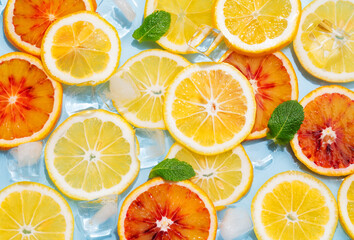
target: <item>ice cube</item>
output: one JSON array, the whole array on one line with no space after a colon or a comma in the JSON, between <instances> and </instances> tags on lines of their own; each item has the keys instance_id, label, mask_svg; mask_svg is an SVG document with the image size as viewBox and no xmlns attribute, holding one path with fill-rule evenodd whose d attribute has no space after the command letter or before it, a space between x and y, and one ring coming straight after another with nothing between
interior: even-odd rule
<instances>
[{"instance_id":1,"label":"ice cube","mask_svg":"<svg viewBox=\"0 0 354 240\"><path fill-rule=\"evenodd\" d=\"M252 231L253 227L253 224L251 219L246 209L245 209L241 207L231 207L227 209L225 214L221 222L220 227L220 233L224 240L232 240L239 239L245 237L248 233Z\"/></svg>"},{"instance_id":2,"label":"ice cube","mask_svg":"<svg viewBox=\"0 0 354 240\"><path fill-rule=\"evenodd\" d=\"M151 167L155 165L162 160L165 155L165 135L162 130L154 129L150 129L136 128L136 135L139 143L140 149L139 159L141 162L141 168L146 168Z\"/></svg>"},{"instance_id":3,"label":"ice cube","mask_svg":"<svg viewBox=\"0 0 354 240\"><path fill-rule=\"evenodd\" d=\"M273 156L270 154L265 157L261 158L259 158L252 160L252 163L255 168L259 170L263 170L269 166L273 161Z\"/></svg>"},{"instance_id":4,"label":"ice cube","mask_svg":"<svg viewBox=\"0 0 354 240\"><path fill-rule=\"evenodd\" d=\"M76 219L79 229L85 235L87 239L93 237L106 237L113 234L114 229L116 228L118 219L118 195L112 195L89 201L82 201L78 202L78 215Z\"/></svg>"},{"instance_id":5,"label":"ice cube","mask_svg":"<svg viewBox=\"0 0 354 240\"><path fill-rule=\"evenodd\" d=\"M20 145L17 147L13 148L9 151L12 156L16 159L18 163L18 167L32 166L33 165L37 163L40 158L40 157L42 153L43 145L44 144L40 141L36 142L33 142L27 143Z\"/></svg>"},{"instance_id":6,"label":"ice cube","mask_svg":"<svg viewBox=\"0 0 354 240\"><path fill-rule=\"evenodd\" d=\"M71 115L77 112L84 110L94 109L98 109L99 107L98 99L97 98L95 86L67 86L64 90L65 98L64 100L65 104L65 108L68 115Z\"/></svg>"},{"instance_id":7,"label":"ice cube","mask_svg":"<svg viewBox=\"0 0 354 240\"><path fill-rule=\"evenodd\" d=\"M123 77L117 76L119 75L114 75L110 80L110 88L109 99L110 97L113 101L117 101L120 102L124 104L128 103L141 96L141 92L137 86L127 73Z\"/></svg>"},{"instance_id":8,"label":"ice cube","mask_svg":"<svg viewBox=\"0 0 354 240\"><path fill-rule=\"evenodd\" d=\"M113 0L113 1L127 20L131 22L135 19L136 15L136 14L131 6L128 2L127 0Z\"/></svg>"}]
</instances>

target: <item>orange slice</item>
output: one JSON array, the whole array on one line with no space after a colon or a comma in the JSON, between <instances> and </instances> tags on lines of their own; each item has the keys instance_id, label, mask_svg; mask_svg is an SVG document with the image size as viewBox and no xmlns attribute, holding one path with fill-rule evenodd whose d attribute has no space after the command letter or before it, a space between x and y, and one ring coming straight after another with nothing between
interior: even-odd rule
<instances>
[{"instance_id":1,"label":"orange slice","mask_svg":"<svg viewBox=\"0 0 354 240\"><path fill-rule=\"evenodd\" d=\"M153 239L157 240L168 239L188 239L209 240L216 239L217 223L216 211L211 201L201 189L189 181L175 182L167 182L158 177L142 185L129 194L123 203L120 213L118 223L118 233L121 240L132 239Z\"/></svg>"},{"instance_id":2,"label":"orange slice","mask_svg":"<svg viewBox=\"0 0 354 240\"><path fill-rule=\"evenodd\" d=\"M290 100L297 100L298 96L298 85L296 75L291 63L283 53L279 52L274 53L260 57L250 57L233 52L223 61L234 66L244 74L252 85L256 100L257 108L255 124L250 135L246 139L248 140L261 138L266 136L267 130L267 124L272 113L277 106L283 102Z\"/></svg>"},{"instance_id":3,"label":"orange slice","mask_svg":"<svg viewBox=\"0 0 354 240\"><path fill-rule=\"evenodd\" d=\"M305 117L304 121L291 143L292 148L297 158L309 168L316 173L329 176L342 176L354 173L354 92L340 86L333 85L318 88L310 93L302 99L300 103L304 107Z\"/></svg>"},{"instance_id":4,"label":"orange slice","mask_svg":"<svg viewBox=\"0 0 354 240\"><path fill-rule=\"evenodd\" d=\"M183 69L176 77L169 87L165 98L164 111L164 116L165 124L173 137L181 144L192 151L204 155L213 155L224 152L234 148L248 136L252 129L255 121L256 107L255 99L251 85L244 75L239 71L230 65L225 63L200 63L193 64Z\"/></svg>"},{"instance_id":5,"label":"orange slice","mask_svg":"<svg viewBox=\"0 0 354 240\"><path fill-rule=\"evenodd\" d=\"M42 139L48 135L55 125L60 115L62 100L62 86L47 76L43 69L41 62L36 58L28 54L16 52L3 55L0 59L0 148L9 148L17 146L21 144Z\"/></svg>"},{"instance_id":6,"label":"orange slice","mask_svg":"<svg viewBox=\"0 0 354 240\"><path fill-rule=\"evenodd\" d=\"M46 30L52 22L68 14L75 12L85 10L92 11L96 10L91 0L64 0L58 1L48 0L38 1L16 0L9 0L4 12L4 29L7 39L17 48L21 50L37 56L40 55L42 39Z\"/></svg>"}]
</instances>

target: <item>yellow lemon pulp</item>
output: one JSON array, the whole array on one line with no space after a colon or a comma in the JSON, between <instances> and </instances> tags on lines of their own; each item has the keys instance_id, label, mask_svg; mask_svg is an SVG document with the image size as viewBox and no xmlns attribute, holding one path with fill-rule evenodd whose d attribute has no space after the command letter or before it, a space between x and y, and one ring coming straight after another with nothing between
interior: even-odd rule
<instances>
[{"instance_id":1,"label":"yellow lemon pulp","mask_svg":"<svg viewBox=\"0 0 354 240\"><path fill-rule=\"evenodd\" d=\"M341 73L345 72L350 73L354 72L354 67L352 63L354 62L354 37L353 30L354 19L352 18L354 5L353 1L345 1L340 0L336 1L328 1L318 7L314 12L307 15L301 27L302 29L301 41L304 49L313 65L329 72L337 73Z\"/></svg>"},{"instance_id":2,"label":"yellow lemon pulp","mask_svg":"<svg viewBox=\"0 0 354 240\"><path fill-rule=\"evenodd\" d=\"M110 58L108 53L111 48L110 40L107 34L101 29L96 29L92 23L83 21L79 21L69 25L65 25L58 29L53 38L53 45L51 49L51 52L57 67L61 71L69 74L76 78L86 78L91 76L95 73L102 72L106 67Z\"/></svg>"},{"instance_id":3,"label":"yellow lemon pulp","mask_svg":"<svg viewBox=\"0 0 354 240\"><path fill-rule=\"evenodd\" d=\"M258 44L264 42L268 39L273 39L281 35L288 26L288 18L291 12L291 4L290 0L256 0L258 1L240 0L236 1L232 0L225 0L224 7L225 25L231 34L239 37L244 42L248 44Z\"/></svg>"},{"instance_id":4,"label":"yellow lemon pulp","mask_svg":"<svg viewBox=\"0 0 354 240\"><path fill-rule=\"evenodd\" d=\"M347 202L348 200L347 207L348 215L351 223L354 225L354 183L353 181L350 185L350 186L347 193Z\"/></svg>"}]
</instances>

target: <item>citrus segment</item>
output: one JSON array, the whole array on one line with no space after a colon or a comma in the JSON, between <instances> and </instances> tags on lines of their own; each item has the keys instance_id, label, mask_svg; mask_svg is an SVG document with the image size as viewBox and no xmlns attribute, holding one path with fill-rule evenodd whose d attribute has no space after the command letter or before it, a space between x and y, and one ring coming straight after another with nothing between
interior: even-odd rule
<instances>
[{"instance_id":1,"label":"citrus segment","mask_svg":"<svg viewBox=\"0 0 354 240\"><path fill-rule=\"evenodd\" d=\"M346 232L350 237L352 240L354 237L354 213L353 215L354 209L354 175L351 175L346 178L345 178L340 186L338 193L338 197L339 217L341 223Z\"/></svg>"},{"instance_id":2,"label":"citrus segment","mask_svg":"<svg viewBox=\"0 0 354 240\"><path fill-rule=\"evenodd\" d=\"M346 82L354 80L354 68L353 66L354 56L353 52L354 48L354 31L353 27L354 21L353 14L354 4L354 0L340 0L336 1L330 0L315 0L305 7L302 14L299 31L294 41L294 46L295 52L302 66L310 73L316 77L331 82Z\"/></svg>"},{"instance_id":3,"label":"citrus segment","mask_svg":"<svg viewBox=\"0 0 354 240\"><path fill-rule=\"evenodd\" d=\"M65 194L70 197L76 199L88 200L98 198L105 195L121 193L131 184L136 177L139 171L139 162L136 156L136 152L134 131L129 124L124 121L119 115L102 110L97 110L93 111L84 111L71 116L56 129L49 139L45 151L45 158L47 170L50 177L58 188Z\"/></svg>"},{"instance_id":4,"label":"citrus segment","mask_svg":"<svg viewBox=\"0 0 354 240\"><path fill-rule=\"evenodd\" d=\"M96 85L105 81L112 75L118 66L120 55L120 42L118 34L115 28L103 18L95 13L87 11L82 11L65 16L49 27L43 39L43 43L41 55L44 66L48 73L55 79L60 82L71 85Z\"/></svg>"},{"instance_id":5,"label":"citrus segment","mask_svg":"<svg viewBox=\"0 0 354 240\"><path fill-rule=\"evenodd\" d=\"M7 187L0 192L0 238L5 240L6 239L44 240L48 239L69 240L73 239L74 227L74 219L69 205L61 195L47 186L38 183L26 182L18 182Z\"/></svg>"},{"instance_id":6,"label":"citrus segment","mask_svg":"<svg viewBox=\"0 0 354 240\"><path fill-rule=\"evenodd\" d=\"M166 158L176 158L181 161L187 162L192 166L197 175L190 180L200 187L209 197L218 211L226 205L236 202L247 193L252 183L253 177L253 170L252 165L243 147L240 145L233 149L224 153L212 156L199 155L190 151L179 144L175 143L171 148Z\"/></svg>"},{"instance_id":7,"label":"citrus segment","mask_svg":"<svg viewBox=\"0 0 354 240\"><path fill-rule=\"evenodd\" d=\"M332 239L335 231L338 219L338 210L335 198L326 185L310 175L296 171L289 171L276 175L267 181L258 191L253 199L251 209L254 225L254 229L258 239L281 239L285 240L306 239Z\"/></svg>"},{"instance_id":8,"label":"citrus segment","mask_svg":"<svg viewBox=\"0 0 354 240\"><path fill-rule=\"evenodd\" d=\"M123 203L120 213L118 223L118 232L120 239L124 240L137 239L155 239L159 240L166 239L200 239L211 240L216 238L217 221L215 208L209 198L195 185L188 181L176 182L167 182L158 177L142 185L129 194Z\"/></svg>"},{"instance_id":9,"label":"citrus segment","mask_svg":"<svg viewBox=\"0 0 354 240\"><path fill-rule=\"evenodd\" d=\"M94 11L94 7L91 0L64 0L59 2L50 0L38 1L14 0L9 0L5 9L4 16L4 29L7 39L17 48L28 53L39 56L41 49L42 39L48 27L56 20L66 15L74 12L86 10L90 11Z\"/></svg>"},{"instance_id":10,"label":"citrus segment","mask_svg":"<svg viewBox=\"0 0 354 240\"><path fill-rule=\"evenodd\" d=\"M256 108L254 96L251 85L245 77L236 69L229 64L221 63L200 63L191 65L187 67L179 73L169 88L166 95L164 109L165 123L169 131L176 140L183 145L194 152L205 155L211 155L227 151L233 148L246 138L253 127L255 119Z\"/></svg>"},{"instance_id":11,"label":"citrus segment","mask_svg":"<svg viewBox=\"0 0 354 240\"><path fill-rule=\"evenodd\" d=\"M124 118L136 127L147 128L154 128L165 129L165 125L163 121L163 107L166 90L175 77L182 69L190 64L187 60L180 56L166 51L158 50L146 50L134 56L127 61L110 80L110 89L114 105Z\"/></svg>"},{"instance_id":12,"label":"citrus segment","mask_svg":"<svg viewBox=\"0 0 354 240\"><path fill-rule=\"evenodd\" d=\"M270 53L280 49L290 43L295 36L300 18L301 4L299 0L267 0L269 1L259 0L252 1L246 0L217 0L215 5L214 16L216 26L224 35L229 43L237 50L244 53L255 55Z\"/></svg>"},{"instance_id":13,"label":"citrus segment","mask_svg":"<svg viewBox=\"0 0 354 240\"><path fill-rule=\"evenodd\" d=\"M350 174L354 172L354 108L354 93L346 88L338 86L324 86L313 91L303 98L300 103L304 107L305 117L304 121L291 143L292 148L297 158L313 171L320 174L332 176L342 176Z\"/></svg>"},{"instance_id":14,"label":"citrus segment","mask_svg":"<svg viewBox=\"0 0 354 240\"><path fill-rule=\"evenodd\" d=\"M43 69L41 62L36 58L28 54L19 53L10 53L0 57L0 148L8 148L17 146L21 144L42 139L53 129L60 115L62 100L62 88L60 84L52 80L46 74Z\"/></svg>"},{"instance_id":15,"label":"citrus segment","mask_svg":"<svg viewBox=\"0 0 354 240\"><path fill-rule=\"evenodd\" d=\"M163 10L171 14L171 22L170 27L167 33L156 42L166 49L173 52L185 54L187 53L191 53L194 51L187 44L188 42L201 24L205 24L211 26L213 25L212 20L212 11L214 0L176 0L172 1L166 0L147 0L145 8L145 17L157 10Z\"/></svg>"},{"instance_id":16,"label":"citrus segment","mask_svg":"<svg viewBox=\"0 0 354 240\"><path fill-rule=\"evenodd\" d=\"M298 87L296 75L291 63L283 53L279 52L259 57L252 57L239 54L233 51L227 58L222 61L226 62L234 66L244 74L251 84L255 95L257 107L256 118L254 126L251 133L247 138L248 140L261 138L266 136L267 129L267 125L271 115L276 107L283 102L290 100L297 100L298 96Z\"/></svg>"}]
</instances>

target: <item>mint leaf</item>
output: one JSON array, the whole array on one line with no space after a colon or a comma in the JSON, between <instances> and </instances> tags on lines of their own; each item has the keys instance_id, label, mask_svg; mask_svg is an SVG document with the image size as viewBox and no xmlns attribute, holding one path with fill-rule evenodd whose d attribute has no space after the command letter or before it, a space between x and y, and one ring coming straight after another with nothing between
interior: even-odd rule
<instances>
[{"instance_id":1,"label":"mint leaf","mask_svg":"<svg viewBox=\"0 0 354 240\"><path fill-rule=\"evenodd\" d=\"M301 125L304 119L304 113L303 108L298 102L294 100L290 100L282 103L274 110L268 123L269 132L267 134L267 139L272 139L275 143L283 145L287 144L291 140L292 140L294 136L300 128Z\"/></svg>"},{"instance_id":2,"label":"mint leaf","mask_svg":"<svg viewBox=\"0 0 354 240\"><path fill-rule=\"evenodd\" d=\"M156 11L151 14L145 18L142 24L139 28L135 30L132 36L137 40L140 42L147 41L156 41L160 39L168 30L170 26L171 18L171 17L170 13L160 10L162 11Z\"/></svg>"},{"instance_id":3,"label":"mint leaf","mask_svg":"<svg viewBox=\"0 0 354 240\"><path fill-rule=\"evenodd\" d=\"M186 162L177 160L178 159L172 158L174 159L166 159L161 162L154 167L151 171L149 175L149 178L153 178L159 176L166 180L171 181L180 181L189 179L195 176L196 175L194 170L192 166Z\"/></svg>"}]
</instances>

